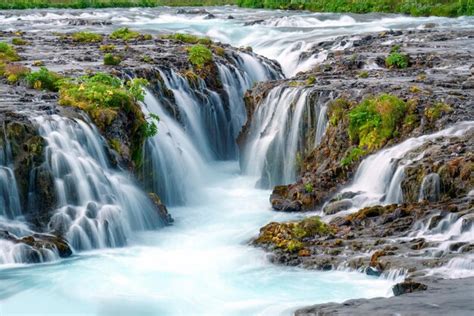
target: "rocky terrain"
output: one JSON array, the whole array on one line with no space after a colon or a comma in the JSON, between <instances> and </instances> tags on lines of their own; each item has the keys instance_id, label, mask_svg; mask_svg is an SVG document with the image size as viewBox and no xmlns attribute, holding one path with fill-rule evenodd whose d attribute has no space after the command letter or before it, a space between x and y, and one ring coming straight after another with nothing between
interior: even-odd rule
<instances>
[{"instance_id":1,"label":"rocky terrain","mask_svg":"<svg viewBox=\"0 0 474 316\"><path fill-rule=\"evenodd\" d=\"M395 171L402 170L397 204L387 203L391 198L386 191L377 201L360 208L363 192L342 190L352 184L363 159L415 137L435 133L458 123L474 120L474 91L473 54L464 47L474 47L474 35L468 31L442 31L429 29L403 32L386 32L353 38L346 37L320 43L313 48L316 52L338 42L349 47L329 53L327 59L312 70L289 79L261 84L248 92L245 99L249 117L253 115L273 89L298 87L309 90L309 104L327 104L327 128L319 145L313 149L314 125L303 123L299 136L298 151L302 156L296 184L274 186L270 201L274 210L288 212L312 212L302 220L279 223L270 223L261 228L259 236L251 243L270 251L270 258L274 263L321 270L342 269L358 270L370 275L390 277L403 276L408 280L417 280L415 290L434 289L431 277L436 268L446 266L457 260L469 262L474 250L473 240L468 237L471 233L474 207L474 147L472 126L456 136L433 136L391 162L393 170L386 181L396 181ZM383 307L387 315L395 312L407 312L411 308L423 308L411 305L417 298L430 296L434 292L409 296L404 301L394 298L390 300L349 301L343 304L327 304L299 310L296 315L367 314ZM380 120L375 125L364 125L358 129L356 118L366 114L372 105L377 109ZM243 148L249 133L250 119L241 134L239 141ZM393 288L396 295L410 292L412 288L401 285ZM389 57L393 54L407 63L396 66L390 64ZM384 131L379 130L384 124L384 113L390 113L391 125ZM456 282L439 281L445 293ZM306 107L303 114L303 122L313 115L311 107ZM401 301L408 304L407 309L394 307ZM432 310L442 315L443 306ZM364 117L366 124L371 124L371 118ZM364 129L373 126L370 134Z\"/></svg>"}]
</instances>

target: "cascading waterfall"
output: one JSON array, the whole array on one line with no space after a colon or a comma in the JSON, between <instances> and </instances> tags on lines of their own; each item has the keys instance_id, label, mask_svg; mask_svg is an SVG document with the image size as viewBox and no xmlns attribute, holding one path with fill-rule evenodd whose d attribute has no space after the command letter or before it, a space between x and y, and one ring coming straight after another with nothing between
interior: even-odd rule
<instances>
[{"instance_id":1,"label":"cascading waterfall","mask_svg":"<svg viewBox=\"0 0 474 316\"><path fill-rule=\"evenodd\" d=\"M146 142L145 153L144 175L146 186L159 195L167 205L182 205L197 195L197 189L205 178L207 163L216 160L232 160L238 157L236 139L240 130L246 119L246 111L242 96L255 82L259 81L282 78L281 72L276 65L250 54L240 52L230 57L233 63L225 64L217 63L219 77L223 90L221 94L208 88L204 80L199 78L192 84L182 75L170 69L159 71L164 82L148 92L143 105L144 114L154 113L160 115L159 134ZM161 90L167 89L173 93L174 100L170 102ZM177 115L170 113L168 104L176 108Z\"/></svg>"},{"instance_id":2,"label":"cascading waterfall","mask_svg":"<svg viewBox=\"0 0 474 316\"><path fill-rule=\"evenodd\" d=\"M324 133L327 122L326 114L327 108L326 103L333 97L320 93L314 103L310 95L312 91L308 88L278 86L270 91L269 95L259 104L252 120L241 160L242 169L248 174L261 177L257 186L268 188L280 184L288 184L296 179L298 158L301 151L311 149L318 145Z\"/></svg>"},{"instance_id":3,"label":"cascading waterfall","mask_svg":"<svg viewBox=\"0 0 474 316\"><path fill-rule=\"evenodd\" d=\"M64 118L55 115L50 117L40 117L36 119L41 136L48 142L45 151L46 163L54 178L55 188L58 200L58 207L49 223L49 228L64 235L74 249L79 250L107 247L116 247L125 245L132 231L156 228L162 224L161 220L152 203L144 193L136 187L130 179L124 174L111 169L108 165L103 143L97 131L83 121Z\"/></svg>"},{"instance_id":4,"label":"cascading waterfall","mask_svg":"<svg viewBox=\"0 0 474 316\"><path fill-rule=\"evenodd\" d=\"M20 199L15 177L11 163L12 160L11 155L11 150L10 145L8 139L4 138L3 141L3 145L0 149L0 218L5 217L9 219L13 219L21 215L21 208Z\"/></svg>"},{"instance_id":5,"label":"cascading waterfall","mask_svg":"<svg viewBox=\"0 0 474 316\"><path fill-rule=\"evenodd\" d=\"M353 199L354 211L367 206L378 204L389 204L402 202L401 188L400 185L403 178L403 173L404 165L399 165L399 161L409 152L421 146L428 141L441 137L455 137L463 135L474 127L474 122L461 122L453 126L432 134L409 139L392 147L382 150L364 159L358 168L355 175L353 183L344 189L343 192L360 192ZM414 158L415 161L422 158L424 154L420 154L418 157Z\"/></svg>"}]
</instances>

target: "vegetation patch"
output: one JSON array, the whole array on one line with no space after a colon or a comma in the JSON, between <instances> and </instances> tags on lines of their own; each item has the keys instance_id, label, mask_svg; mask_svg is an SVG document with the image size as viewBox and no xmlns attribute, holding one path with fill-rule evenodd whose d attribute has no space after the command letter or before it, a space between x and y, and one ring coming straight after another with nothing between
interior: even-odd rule
<instances>
[{"instance_id":1,"label":"vegetation patch","mask_svg":"<svg viewBox=\"0 0 474 316\"><path fill-rule=\"evenodd\" d=\"M183 42L185 43L194 44L210 45L213 43L211 39L206 37L201 37L189 34L181 33L174 33L176 34L165 35L161 37L165 39L170 39Z\"/></svg>"},{"instance_id":2,"label":"vegetation patch","mask_svg":"<svg viewBox=\"0 0 474 316\"><path fill-rule=\"evenodd\" d=\"M39 71L29 73L26 77L26 79L30 87L39 90L47 90L55 92L59 90L60 83L63 78L58 74L54 72L50 71L46 67L41 67Z\"/></svg>"},{"instance_id":3,"label":"vegetation patch","mask_svg":"<svg viewBox=\"0 0 474 316\"><path fill-rule=\"evenodd\" d=\"M390 54L386 57L385 62L386 66L389 68L393 68L404 69L408 67L410 63L410 59L409 56L400 52L400 46L396 45L392 48L392 49Z\"/></svg>"},{"instance_id":4,"label":"vegetation patch","mask_svg":"<svg viewBox=\"0 0 474 316\"><path fill-rule=\"evenodd\" d=\"M115 66L120 64L122 60L122 59L120 56L111 54L112 53L109 53L105 54L103 59L104 65L110 65Z\"/></svg>"},{"instance_id":5,"label":"vegetation patch","mask_svg":"<svg viewBox=\"0 0 474 316\"><path fill-rule=\"evenodd\" d=\"M445 103L439 102L435 104L426 108L424 112L424 113L426 117L430 122L434 122L440 118L444 115L449 113L453 111L452 107Z\"/></svg>"},{"instance_id":6,"label":"vegetation patch","mask_svg":"<svg viewBox=\"0 0 474 316\"><path fill-rule=\"evenodd\" d=\"M366 153L366 151L358 147L355 147L351 149L341 161L341 165L345 167L346 166L352 165L355 162L359 161L361 157L363 157Z\"/></svg>"},{"instance_id":7,"label":"vegetation patch","mask_svg":"<svg viewBox=\"0 0 474 316\"><path fill-rule=\"evenodd\" d=\"M346 115L347 111L352 105L352 103L347 100L343 98L338 98L330 103L328 109L328 113L329 121L331 125L336 126L339 122L339 121L343 120L345 115Z\"/></svg>"},{"instance_id":8,"label":"vegetation patch","mask_svg":"<svg viewBox=\"0 0 474 316\"><path fill-rule=\"evenodd\" d=\"M94 43L101 42L103 38L102 35L90 32L76 32L71 35L71 37L74 42L85 43Z\"/></svg>"},{"instance_id":9,"label":"vegetation patch","mask_svg":"<svg viewBox=\"0 0 474 316\"><path fill-rule=\"evenodd\" d=\"M15 61L19 61L21 59L20 58L15 48L8 44L4 42L0 42L0 63L3 63Z\"/></svg>"},{"instance_id":10,"label":"vegetation patch","mask_svg":"<svg viewBox=\"0 0 474 316\"><path fill-rule=\"evenodd\" d=\"M0 71L2 74L7 80L9 84L13 84L20 80L24 78L29 74L31 70L29 68L19 64L15 64L11 63L13 64L8 64Z\"/></svg>"},{"instance_id":11,"label":"vegetation patch","mask_svg":"<svg viewBox=\"0 0 474 316\"><path fill-rule=\"evenodd\" d=\"M198 44L188 48L188 59L190 63L194 66L198 68L201 68L207 64L211 63L213 59L213 57L212 53L209 48L201 44Z\"/></svg>"},{"instance_id":12,"label":"vegetation patch","mask_svg":"<svg viewBox=\"0 0 474 316\"><path fill-rule=\"evenodd\" d=\"M133 31L126 27L122 28L120 28L114 31L110 36L111 39L119 39L124 41L137 40L151 40L152 36L149 34L140 34L139 32Z\"/></svg>"},{"instance_id":13,"label":"vegetation patch","mask_svg":"<svg viewBox=\"0 0 474 316\"><path fill-rule=\"evenodd\" d=\"M361 148L366 148L370 151L379 148L397 134L397 127L402 123L407 111L407 105L404 101L393 95L387 94L382 94L378 96L367 98L349 112L349 136L351 140Z\"/></svg>"},{"instance_id":14,"label":"vegetation patch","mask_svg":"<svg viewBox=\"0 0 474 316\"><path fill-rule=\"evenodd\" d=\"M19 46L23 46L28 44L28 41L25 40L21 38L13 38L12 41L11 41L13 45Z\"/></svg>"},{"instance_id":15,"label":"vegetation patch","mask_svg":"<svg viewBox=\"0 0 474 316\"><path fill-rule=\"evenodd\" d=\"M305 243L308 239L327 236L334 233L334 228L321 221L320 217L316 216L312 216L304 219L304 220L297 222L276 223L274 222L267 225L261 229L259 237L256 239L255 243L260 244L270 244L285 251L290 253L299 252L304 249Z\"/></svg>"}]
</instances>

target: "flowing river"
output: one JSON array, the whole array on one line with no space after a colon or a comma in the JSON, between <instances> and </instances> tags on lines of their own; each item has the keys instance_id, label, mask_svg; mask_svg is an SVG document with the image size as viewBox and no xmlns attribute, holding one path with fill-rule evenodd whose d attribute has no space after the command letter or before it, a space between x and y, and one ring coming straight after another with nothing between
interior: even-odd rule
<instances>
[{"instance_id":1,"label":"flowing river","mask_svg":"<svg viewBox=\"0 0 474 316\"><path fill-rule=\"evenodd\" d=\"M0 265L0 315L81 314L108 315L288 315L298 307L322 302L340 302L350 298L390 296L395 279L375 278L357 272L339 271L317 272L272 264L264 251L248 245L265 223L304 217L271 211L268 199L271 191L254 187L260 176L246 170L241 171L236 156L236 146L228 141L234 139L245 119L245 111L240 96L257 81L275 79L281 76L256 59L243 55L240 62L242 73L232 80L228 67L219 69L228 94L234 98L232 129L217 138L202 121L202 113L196 113L195 98L176 74L164 74L165 83L174 94L179 106L187 115L189 129L184 129L162 111L162 105L148 92L143 110L160 114L159 134L147 143L147 154L152 156L152 168L161 171L168 187L156 189L171 206L169 210L175 221L172 226L154 229L158 224L141 210L147 205L138 205L141 192L135 192L135 185L121 173L110 170L100 149L95 148L98 134L84 123L64 121L57 117L37 120L52 152L65 152L60 158L71 164L70 169L81 168L98 174L91 187L111 183L106 194L123 196L118 203L100 210L101 216L112 218L123 209L129 222L125 225L117 224L116 233L106 239L100 230L85 237L71 225L69 236L77 252L70 259L52 261L34 265L7 263ZM346 47L339 43L324 53L312 54L311 46L321 40L340 35L351 35L395 29L420 28L427 23L435 23L440 27L473 28L473 18L416 18L392 15L349 15L238 9L234 7L207 8L216 18L208 20L204 14L188 15L176 14L176 9L137 9L0 11L0 30L27 30L35 32L46 30L75 31L79 29L106 32L123 25L156 33L185 32L201 35L236 46L251 46L254 52L278 61L286 77L309 68L323 59L328 52ZM86 187L82 187L84 202L76 203L75 211L85 218L91 200L98 204L106 202L90 197ZM70 212L67 192L64 188L64 208L58 211L57 216ZM70 22L78 20L107 22L80 26ZM87 186L87 180L73 179L72 183ZM67 154L80 157L79 162L68 159ZM285 181L294 180L290 172L284 176ZM57 184L69 180L58 175ZM56 165L51 157L52 169ZM209 100L218 104L210 95ZM81 145L83 138L88 145Z\"/></svg>"}]
</instances>

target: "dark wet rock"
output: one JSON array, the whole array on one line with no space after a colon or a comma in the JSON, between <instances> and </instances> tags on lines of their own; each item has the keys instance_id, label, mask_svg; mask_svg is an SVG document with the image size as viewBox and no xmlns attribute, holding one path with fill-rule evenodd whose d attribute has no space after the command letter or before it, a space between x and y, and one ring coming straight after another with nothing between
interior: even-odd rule
<instances>
[{"instance_id":1,"label":"dark wet rock","mask_svg":"<svg viewBox=\"0 0 474 316\"><path fill-rule=\"evenodd\" d=\"M168 225L173 224L174 220L169 213L167 208L162 202L160 198L154 193L149 193L149 196L156 208L157 212L160 217L164 222L164 224Z\"/></svg>"},{"instance_id":2,"label":"dark wet rock","mask_svg":"<svg viewBox=\"0 0 474 316\"><path fill-rule=\"evenodd\" d=\"M249 26L261 24L265 22L266 21L262 19L260 20L255 20L247 22L244 23L244 26Z\"/></svg>"},{"instance_id":3,"label":"dark wet rock","mask_svg":"<svg viewBox=\"0 0 474 316\"><path fill-rule=\"evenodd\" d=\"M18 237L12 234L7 231L0 231L0 239L6 240L15 244L21 244L29 246L29 248L25 248L25 253L22 259L26 259L26 263L36 263L40 262L41 257L40 253L42 249L53 251L57 253L59 257L64 258L71 256L73 252L66 240L58 236L47 234L33 234L28 236L22 237Z\"/></svg>"},{"instance_id":4,"label":"dark wet rock","mask_svg":"<svg viewBox=\"0 0 474 316\"><path fill-rule=\"evenodd\" d=\"M335 214L341 211L346 210L352 207L353 203L350 199L345 199L337 201L331 202L324 206L323 211L325 214L330 215Z\"/></svg>"},{"instance_id":5,"label":"dark wet rock","mask_svg":"<svg viewBox=\"0 0 474 316\"><path fill-rule=\"evenodd\" d=\"M473 313L474 309L472 305L472 294L474 291L474 278L466 278L464 279L432 280L425 280L427 289L388 298L358 299L346 301L342 303L329 303L316 305L299 309L295 312L295 316L347 315L356 315L360 316L371 315L420 315L424 316L435 315L468 315Z\"/></svg>"},{"instance_id":6,"label":"dark wet rock","mask_svg":"<svg viewBox=\"0 0 474 316\"><path fill-rule=\"evenodd\" d=\"M226 18L229 19L235 19L234 16L230 15Z\"/></svg>"},{"instance_id":7,"label":"dark wet rock","mask_svg":"<svg viewBox=\"0 0 474 316\"><path fill-rule=\"evenodd\" d=\"M428 289L427 285L412 281L407 281L406 279L406 281L399 283L395 284L392 289L393 292L395 296L397 296L409 293L420 291L424 291Z\"/></svg>"},{"instance_id":8,"label":"dark wet rock","mask_svg":"<svg viewBox=\"0 0 474 316\"><path fill-rule=\"evenodd\" d=\"M207 20L211 19L215 19L217 17L213 14L210 13L208 14L203 18Z\"/></svg>"}]
</instances>

